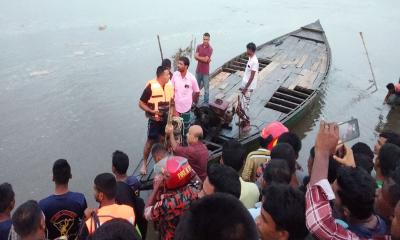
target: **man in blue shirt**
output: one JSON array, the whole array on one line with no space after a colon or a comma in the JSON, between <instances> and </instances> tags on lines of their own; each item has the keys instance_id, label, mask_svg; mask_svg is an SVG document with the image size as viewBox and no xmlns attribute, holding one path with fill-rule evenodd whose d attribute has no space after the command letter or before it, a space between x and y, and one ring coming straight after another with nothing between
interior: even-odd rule
<instances>
[{"instance_id":1,"label":"man in blue shirt","mask_svg":"<svg viewBox=\"0 0 400 240\"><path fill-rule=\"evenodd\" d=\"M53 166L53 180L55 184L55 190L54 194L40 201L39 204L46 218L46 226L48 230L48 235L49 239L52 239L60 237L66 237L69 239L73 239L77 235L84 215L84 211L87 207L86 199L83 194L69 191L68 183L72 176L70 166L67 161L63 159L58 159Z\"/></svg>"},{"instance_id":2,"label":"man in blue shirt","mask_svg":"<svg viewBox=\"0 0 400 240\"><path fill-rule=\"evenodd\" d=\"M0 185L0 240L7 239L9 234L12 223L11 216L11 212L13 209L15 205L15 195L11 185L8 183L4 183Z\"/></svg>"}]
</instances>

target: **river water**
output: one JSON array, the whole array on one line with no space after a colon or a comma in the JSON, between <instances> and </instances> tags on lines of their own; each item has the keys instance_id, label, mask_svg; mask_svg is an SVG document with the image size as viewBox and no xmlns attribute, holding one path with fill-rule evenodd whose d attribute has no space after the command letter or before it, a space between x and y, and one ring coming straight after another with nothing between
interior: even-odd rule
<instances>
[{"instance_id":1,"label":"river water","mask_svg":"<svg viewBox=\"0 0 400 240\"><path fill-rule=\"evenodd\" d=\"M393 110L382 104L386 82L398 80L399 74L400 1L396 0L331 1L301 0L296 1L278 0L229 1L225 0L181 1L139 1L121 0L114 2L102 0L43 0L39 1L19 0L1 0L0 8L0 182L12 182L18 203L30 199L41 199L53 191L51 172L52 163L59 158L66 158L72 166L71 190L85 192L90 205L94 205L92 194L92 181L97 173L111 171L111 153L117 149L124 151L131 157L130 172L140 159L146 132L146 120L137 103L146 81L154 76L156 68L160 61L156 35L160 35L165 57L171 57L179 47L186 47L194 37L200 42L202 32L211 32L211 43L214 49L212 69L245 50L245 45L250 41L260 44L320 18L328 38L333 54L331 70L322 94L314 108L293 130L303 138L303 148L300 161L304 167L309 148L313 145L318 120L343 121L355 117L360 120L361 135L360 140L372 145L376 139L377 129L386 128L400 130L400 110ZM371 74L359 34L361 30L364 34L376 77L379 90L372 94L365 90L370 83ZM100 32L99 25L107 28Z\"/></svg>"}]
</instances>

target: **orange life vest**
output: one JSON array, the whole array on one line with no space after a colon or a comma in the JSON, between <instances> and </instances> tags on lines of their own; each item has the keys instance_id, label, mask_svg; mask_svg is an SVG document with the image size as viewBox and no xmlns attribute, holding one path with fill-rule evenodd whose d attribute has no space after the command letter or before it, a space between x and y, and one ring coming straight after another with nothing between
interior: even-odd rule
<instances>
[{"instance_id":1,"label":"orange life vest","mask_svg":"<svg viewBox=\"0 0 400 240\"><path fill-rule=\"evenodd\" d=\"M156 79L154 79L147 82L146 87L150 84L151 85L151 89L152 95L147 104L151 109L158 111L162 113L167 113L169 109L169 104L174 95L174 89L173 85L171 81L168 81L163 88ZM151 117L149 118L155 117L148 114L145 115L149 117Z\"/></svg>"},{"instance_id":2,"label":"orange life vest","mask_svg":"<svg viewBox=\"0 0 400 240\"><path fill-rule=\"evenodd\" d=\"M133 208L127 205L112 204L112 205L105 206L98 209L96 214L98 218L99 222L97 224L92 217L86 221L86 224L89 234L91 234L99 227L104 223L112 219L116 218L120 218L125 219L131 223L133 225L135 225L135 214Z\"/></svg>"}]
</instances>

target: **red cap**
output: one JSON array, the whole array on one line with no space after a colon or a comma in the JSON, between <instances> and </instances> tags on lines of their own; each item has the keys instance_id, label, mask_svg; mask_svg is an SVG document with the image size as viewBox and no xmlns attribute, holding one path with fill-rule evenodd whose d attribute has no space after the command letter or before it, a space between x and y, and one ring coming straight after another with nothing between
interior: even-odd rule
<instances>
[{"instance_id":1,"label":"red cap","mask_svg":"<svg viewBox=\"0 0 400 240\"><path fill-rule=\"evenodd\" d=\"M261 132L261 137L265 139L269 137L270 135L272 136L272 140L266 148L270 150L276 145L278 137L282 134L289 131L282 123L277 121L274 121L272 122L266 126L265 126Z\"/></svg>"},{"instance_id":2,"label":"red cap","mask_svg":"<svg viewBox=\"0 0 400 240\"><path fill-rule=\"evenodd\" d=\"M173 156L169 158L168 158L166 163L166 167L165 169L168 177L167 178L165 183L167 189L175 189L181 187L185 185L190 181L192 169L187 160L188 159L178 156Z\"/></svg>"}]
</instances>

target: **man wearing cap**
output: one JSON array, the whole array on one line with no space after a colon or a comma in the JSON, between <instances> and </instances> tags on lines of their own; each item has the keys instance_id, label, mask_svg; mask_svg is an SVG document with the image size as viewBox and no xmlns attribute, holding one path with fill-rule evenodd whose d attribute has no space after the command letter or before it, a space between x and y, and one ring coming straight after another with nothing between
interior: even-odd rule
<instances>
[{"instance_id":1,"label":"man wearing cap","mask_svg":"<svg viewBox=\"0 0 400 240\"><path fill-rule=\"evenodd\" d=\"M198 190L190 184L193 172L186 158L176 156L172 156L167 160L163 174L156 175L153 182L153 191L148 199L145 210L145 218L149 221L153 221L157 223L159 233L162 240L172 240L181 215L190 207L190 204L198 198ZM156 196L160 196L158 202Z\"/></svg>"},{"instance_id":2,"label":"man wearing cap","mask_svg":"<svg viewBox=\"0 0 400 240\"><path fill-rule=\"evenodd\" d=\"M289 130L281 123L275 121L266 126L260 133L259 142L260 147L256 150L249 153L247 156L242 174L241 176L244 181L251 182L255 182L260 177L262 172L257 171L259 167L270 160L270 152L275 145L279 136L283 133Z\"/></svg>"},{"instance_id":3,"label":"man wearing cap","mask_svg":"<svg viewBox=\"0 0 400 240\"><path fill-rule=\"evenodd\" d=\"M200 178L203 182L207 176L207 166L209 154L206 145L201 141L203 137L203 131L200 125L194 125L190 127L186 136L187 140L188 146L180 146L176 141L173 132L173 126L167 125L166 129L166 133L169 137L172 149L175 155L180 156L187 158L190 165Z\"/></svg>"}]
</instances>

